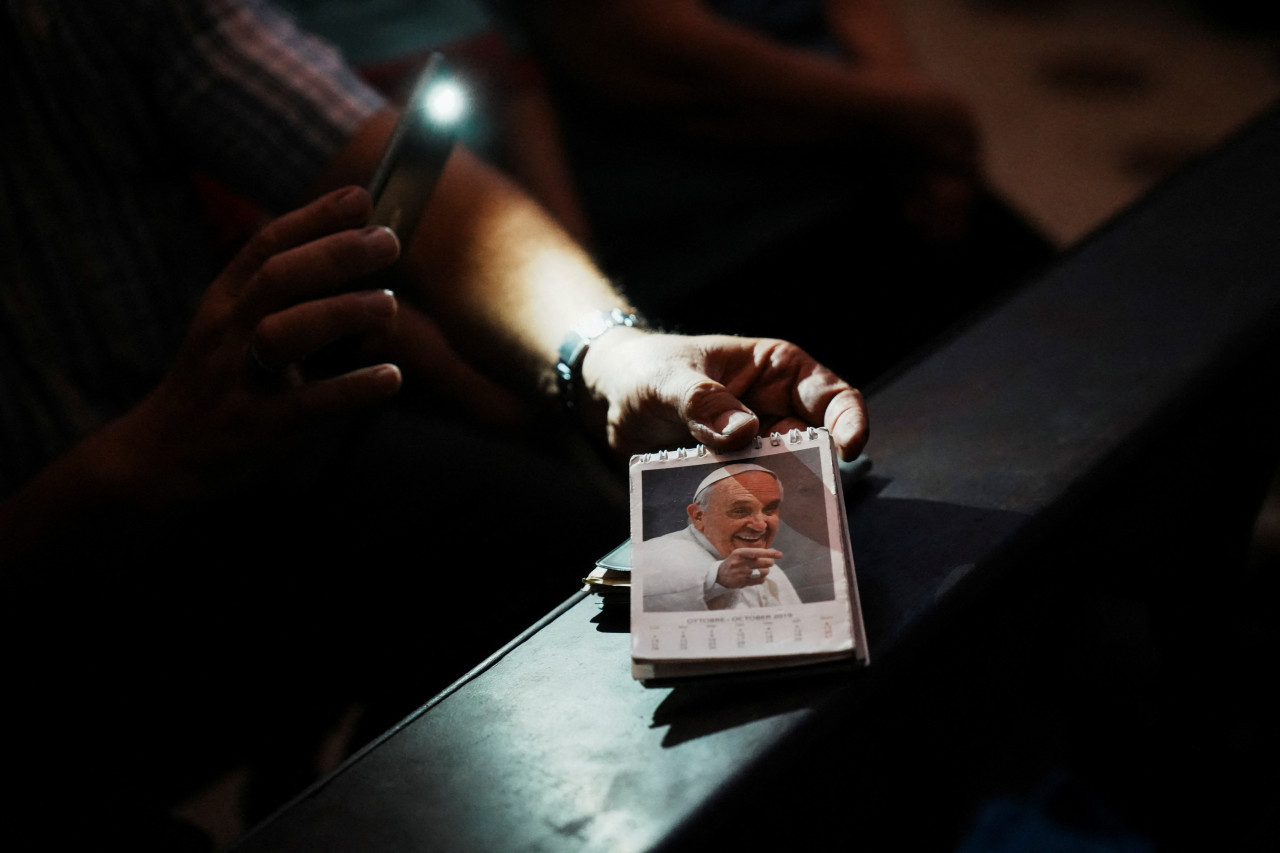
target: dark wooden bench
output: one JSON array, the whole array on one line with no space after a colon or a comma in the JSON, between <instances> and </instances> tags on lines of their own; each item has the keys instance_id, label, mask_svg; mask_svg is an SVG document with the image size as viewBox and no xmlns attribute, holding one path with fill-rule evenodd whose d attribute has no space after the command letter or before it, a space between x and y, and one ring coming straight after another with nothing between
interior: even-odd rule
<instances>
[{"instance_id":1,"label":"dark wooden bench","mask_svg":"<svg viewBox=\"0 0 1280 853\"><path fill-rule=\"evenodd\" d=\"M1276 378L1280 339L1280 114L1273 111L1066 254L1052 269L871 391L873 473L848 495L850 524L874 662L866 671L645 689L629 677L627 627L603 617L596 597L577 596L251 833L235 847L245 853L273 850L694 850L713 843L814 849L836 840L848 848L952 849L998 796L1025 803L1046 790L1071 793L1076 810L1100 810L1147 839L1253 829L1267 791L1234 778L1243 751L1263 761L1253 716L1265 710L1250 673L1265 657L1254 627L1256 580L1238 567L1253 507L1280 451ZM1243 748L1218 737L1223 722L1244 726Z\"/></svg>"}]
</instances>

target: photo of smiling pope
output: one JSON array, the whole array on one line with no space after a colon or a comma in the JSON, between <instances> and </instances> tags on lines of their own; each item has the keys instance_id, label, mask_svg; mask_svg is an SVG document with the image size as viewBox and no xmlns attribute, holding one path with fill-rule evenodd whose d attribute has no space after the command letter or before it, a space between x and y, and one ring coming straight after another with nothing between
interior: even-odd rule
<instances>
[{"instance_id":1,"label":"photo of smiling pope","mask_svg":"<svg viewBox=\"0 0 1280 853\"><path fill-rule=\"evenodd\" d=\"M820 449L808 448L794 452L737 461L714 459L702 464L662 466L643 471L641 487L642 538L633 537L636 568L645 567L641 584L645 612L675 612L792 606L833 600L837 597L832 550L833 540L826 511Z\"/></svg>"}]
</instances>

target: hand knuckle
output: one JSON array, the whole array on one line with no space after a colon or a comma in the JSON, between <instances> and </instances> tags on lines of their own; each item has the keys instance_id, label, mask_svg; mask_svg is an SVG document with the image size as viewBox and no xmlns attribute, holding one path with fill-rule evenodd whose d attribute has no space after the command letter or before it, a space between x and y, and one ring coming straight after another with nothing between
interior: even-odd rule
<instances>
[{"instance_id":1,"label":"hand knuckle","mask_svg":"<svg viewBox=\"0 0 1280 853\"><path fill-rule=\"evenodd\" d=\"M265 224L254 236L249 245L250 250L267 257L275 255L285 248L285 236L286 228L284 223L278 218Z\"/></svg>"},{"instance_id":2,"label":"hand knuckle","mask_svg":"<svg viewBox=\"0 0 1280 853\"><path fill-rule=\"evenodd\" d=\"M760 363L771 364L787 363L806 354L798 345L788 341L777 339L763 339L759 342L758 349Z\"/></svg>"},{"instance_id":3,"label":"hand knuckle","mask_svg":"<svg viewBox=\"0 0 1280 853\"><path fill-rule=\"evenodd\" d=\"M256 290L269 294L273 294L281 290L289 275L289 265L287 259L277 254L266 259L255 274L253 283Z\"/></svg>"}]
</instances>

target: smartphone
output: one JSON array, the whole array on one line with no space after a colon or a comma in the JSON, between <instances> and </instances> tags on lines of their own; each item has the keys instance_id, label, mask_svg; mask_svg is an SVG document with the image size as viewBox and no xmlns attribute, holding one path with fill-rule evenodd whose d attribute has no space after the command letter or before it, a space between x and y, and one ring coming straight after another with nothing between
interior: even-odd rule
<instances>
[{"instance_id":1,"label":"smartphone","mask_svg":"<svg viewBox=\"0 0 1280 853\"><path fill-rule=\"evenodd\" d=\"M465 117L458 109L461 89L446 67L443 55L433 53L416 79L382 155L368 188L373 200L373 213L369 224L387 226L395 232L403 250L407 246L454 147L460 121ZM358 337L333 342L311 357L306 367L307 375L313 378L338 375L350 369L354 359L360 358ZM346 289L353 290L389 286L384 271L347 282Z\"/></svg>"},{"instance_id":2,"label":"smartphone","mask_svg":"<svg viewBox=\"0 0 1280 853\"><path fill-rule=\"evenodd\" d=\"M432 52L415 82L385 149L368 189L373 199L374 209L370 224L387 226L396 233L402 247L406 246L437 183L456 141L459 123L465 112L465 98L458 83L449 71L441 54Z\"/></svg>"}]
</instances>

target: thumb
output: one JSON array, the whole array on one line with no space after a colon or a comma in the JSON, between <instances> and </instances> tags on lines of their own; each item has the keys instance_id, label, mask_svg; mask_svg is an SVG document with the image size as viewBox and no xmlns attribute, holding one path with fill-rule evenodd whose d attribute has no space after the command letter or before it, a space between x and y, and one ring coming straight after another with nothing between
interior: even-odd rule
<instances>
[{"instance_id":1,"label":"thumb","mask_svg":"<svg viewBox=\"0 0 1280 853\"><path fill-rule=\"evenodd\" d=\"M681 414L690 433L696 441L714 449L731 449L743 446L756 435L759 425L759 418L720 383L705 378L692 388L682 407Z\"/></svg>"}]
</instances>

